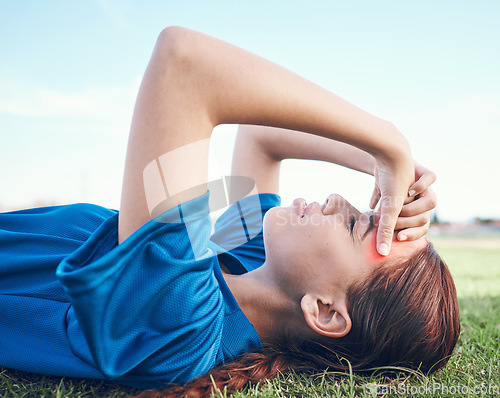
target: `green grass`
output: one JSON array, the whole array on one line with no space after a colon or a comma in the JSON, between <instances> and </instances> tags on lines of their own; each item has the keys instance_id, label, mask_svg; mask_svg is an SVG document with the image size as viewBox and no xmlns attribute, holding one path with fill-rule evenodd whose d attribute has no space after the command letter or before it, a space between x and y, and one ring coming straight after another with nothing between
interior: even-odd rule
<instances>
[{"instance_id":1,"label":"green grass","mask_svg":"<svg viewBox=\"0 0 500 398\"><path fill-rule=\"evenodd\" d=\"M378 397L426 396L445 397L500 397L500 238L476 239L444 238L435 238L435 245L448 264L455 279L458 292L461 312L462 332L453 357L445 369L430 377L422 375L404 376L394 380L379 378L359 377L349 373L338 379L328 372L314 375L301 375L290 373L235 394L234 397L288 397L292 396L309 397L377 397L373 391L378 385L379 392L386 392ZM98 381L51 377L37 375L0 368L0 397L52 397L56 398L105 397L124 397L128 394L133 394L136 390ZM225 392L221 392L218 396L231 396Z\"/></svg>"}]
</instances>

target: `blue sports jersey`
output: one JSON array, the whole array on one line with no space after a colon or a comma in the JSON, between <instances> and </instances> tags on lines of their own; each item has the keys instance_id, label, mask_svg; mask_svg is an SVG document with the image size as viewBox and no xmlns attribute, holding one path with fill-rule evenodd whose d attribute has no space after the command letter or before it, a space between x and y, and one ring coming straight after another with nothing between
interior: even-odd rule
<instances>
[{"instance_id":1,"label":"blue sports jersey","mask_svg":"<svg viewBox=\"0 0 500 398\"><path fill-rule=\"evenodd\" d=\"M207 193L166 212L156 219L148 222L118 246L118 211L88 204L79 204L32 209L0 214L0 366L39 373L63 376L106 379L140 388L158 388L169 382L183 383L244 352L261 348L259 336L239 307L224 280L217 256L234 273L244 273L259 267L265 260L262 231L262 219L267 210L280 204L280 197L272 194L260 194L257 203L248 197L232 205L217 221L212 236ZM180 212L182 220L175 219ZM241 211L245 207L244 219Z\"/></svg>"}]
</instances>

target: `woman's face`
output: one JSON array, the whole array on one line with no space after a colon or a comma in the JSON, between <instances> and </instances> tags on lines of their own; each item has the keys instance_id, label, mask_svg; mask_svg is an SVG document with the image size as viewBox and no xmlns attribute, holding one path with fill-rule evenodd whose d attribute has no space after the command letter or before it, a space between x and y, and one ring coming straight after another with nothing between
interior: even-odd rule
<instances>
[{"instance_id":1,"label":"woman's face","mask_svg":"<svg viewBox=\"0 0 500 398\"><path fill-rule=\"evenodd\" d=\"M304 199L295 199L290 207L276 207L269 210L264 219L264 241L266 252L266 263L272 264L287 282L306 290L312 287L331 290L332 286L345 291L353 282L362 280L368 276L374 268L386 259L377 253L375 240L378 221L378 213L365 214L361 213L342 197L334 194L329 196L323 205L314 202L307 205ZM425 239L412 242L394 242L389 259L398 256L411 255L418 247L423 247L426 243Z\"/></svg>"}]
</instances>

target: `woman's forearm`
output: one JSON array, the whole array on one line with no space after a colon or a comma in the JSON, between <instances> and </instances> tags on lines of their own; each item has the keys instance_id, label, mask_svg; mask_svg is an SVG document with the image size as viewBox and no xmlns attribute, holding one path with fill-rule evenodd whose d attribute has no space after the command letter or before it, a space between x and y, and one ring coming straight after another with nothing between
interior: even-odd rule
<instances>
[{"instance_id":1,"label":"woman's forearm","mask_svg":"<svg viewBox=\"0 0 500 398\"><path fill-rule=\"evenodd\" d=\"M297 131L265 126L247 125L240 125L238 132L238 139L246 140L244 142L254 141L260 150L270 157L278 162L287 159L303 159L318 160L337 164L354 170L373 175L374 169L374 158L368 153L364 151L345 143Z\"/></svg>"},{"instance_id":2,"label":"woman's forearm","mask_svg":"<svg viewBox=\"0 0 500 398\"><path fill-rule=\"evenodd\" d=\"M350 144L379 157L389 160L409 154L409 148L406 140L393 125L362 110L324 89L269 61L227 43L203 34L180 28L174 28L165 30L159 40L158 50L167 45L171 56L173 47L178 63L178 71L182 73L182 83L185 90L195 93L198 101L206 106L207 116L213 125L228 123L240 123L266 125L307 132Z\"/></svg>"}]
</instances>

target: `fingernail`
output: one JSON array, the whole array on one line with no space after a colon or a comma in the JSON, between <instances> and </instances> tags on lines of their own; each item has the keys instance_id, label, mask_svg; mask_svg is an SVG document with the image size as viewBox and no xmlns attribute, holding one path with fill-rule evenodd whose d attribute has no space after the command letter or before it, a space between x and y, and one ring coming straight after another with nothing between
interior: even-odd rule
<instances>
[{"instance_id":1,"label":"fingernail","mask_svg":"<svg viewBox=\"0 0 500 398\"><path fill-rule=\"evenodd\" d=\"M405 241L409 238L405 235L400 235L399 238L400 241Z\"/></svg>"},{"instance_id":2,"label":"fingernail","mask_svg":"<svg viewBox=\"0 0 500 398\"><path fill-rule=\"evenodd\" d=\"M389 248L387 244L383 243L379 245L378 250L379 254L384 255L382 256L387 256L389 253Z\"/></svg>"},{"instance_id":3,"label":"fingernail","mask_svg":"<svg viewBox=\"0 0 500 398\"><path fill-rule=\"evenodd\" d=\"M410 190L408 193L410 197L415 196L416 191L414 190Z\"/></svg>"}]
</instances>

